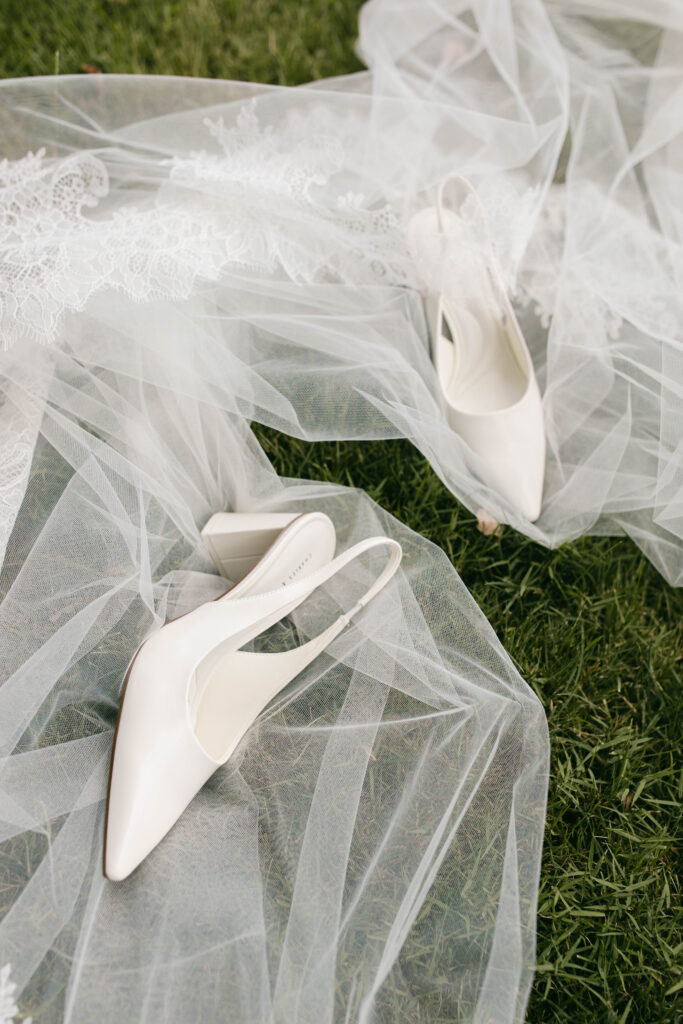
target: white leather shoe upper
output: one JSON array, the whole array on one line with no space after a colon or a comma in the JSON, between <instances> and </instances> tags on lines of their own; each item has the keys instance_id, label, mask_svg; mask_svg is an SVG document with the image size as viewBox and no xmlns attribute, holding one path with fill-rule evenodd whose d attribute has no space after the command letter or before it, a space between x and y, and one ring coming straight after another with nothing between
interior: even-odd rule
<instances>
[{"instance_id":1,"label":"white leather shoe upper","mask_svg":"<svg viewBox=\"0 0 683 1024\"><path fill-rule=\"evenodd\" d=\"M538 518L541 509L545 461L545 436L541 398L530 354L495 261L474 249L464 249L456 261L457 275L450 274L449 256L461 229L460 217L442 206L442 183L437 207L423 209L411 220L408 230L411 248L425 281L425 304L435 366L450 426L466 441L471 451L480 457L479 476L529 522Z\"/></svg>"},{"instance_id":2,"label":"white leather shoe upper","mask_svg":"<svg viewBox=\"0 0 683 1024\"><path fill-rule=\"evenodd\" d=\"M112 881L126 878L170 829L190 801L217 768L227 760L251 724L266 704L344 629L352 617L387 583L400 564L401 547L389 538L369 538L332 560L334 530L328 518L317 513L296 518L265 555L250 583L249 578L221 598L166 624L143 644L131 664L122 696L112 758L105 842L104 872ZM363 552L379 545L390 549L389 561L361 601L313 640L283 654L246 653L238 649L289 613L318 587Z\"/></svg>"},{"instance_id":3,"label":"white leather shoe upper","mask_svg":"<svg viewBox=\"0 0 683 1024\"><path fill-rule=\"evenodd\" d=\"M533 522L539 517L542 503L545 466L545 436L541 396L529 354L514 313L508 301L507 323L510 334L518 334L519 361L523 369L522 394L511 405L477 411L473 407L463 408L450 399L447 386L449 369L453 374L454 356L445 351L446 346L453 352L457 350L458 340L451 342L440 335L435 364L446 402L446 412L449 424L467 443L471 450L485 462L485 470L481 472L486 482L528 521ZM441 306L432 330L436 331L446 314Z\"/></svg>"}]
</instances>

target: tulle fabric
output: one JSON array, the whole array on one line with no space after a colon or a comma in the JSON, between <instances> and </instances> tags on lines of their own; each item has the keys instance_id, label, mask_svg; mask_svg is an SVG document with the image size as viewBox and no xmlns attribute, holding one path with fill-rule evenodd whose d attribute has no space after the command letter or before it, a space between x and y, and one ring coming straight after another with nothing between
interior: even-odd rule
<instances>
[{"instance_id":1,"label":"tulle fabric","mask_svg":"<svg viewBox=\"0 0 683 1024\"><path fill-rule=\"evenodd\" d=\"M585 532L628 533L671 582L681 581L681 229L680 188L681 10L673 1L648 5L648 27L623 25L645 17L629 0L590 3L372 1L361 11L359 47L370 71L293 90L220 81L108 76L11 81L0 84L0 325L3 336L0 500L0 612L3 911L0 966L9 962L19 1008L42 1021L292 1022L521 1021L531 980L548 749L544 715L443 554L352 490L277 478L248 427L252 419L307 439L409 437L459 499L549 545ZM217 509L323 509L334 518L342 547L379 530L399 538L406 551L401 577L270 708L169 834L128 883L111 885L101 875L102 827L112 729L125 665L152 627L222 592L198 534ZM543 512L537 524L525 522L480 480L481 465L446 423L431 362L419 289L424 283L407 247L405 225L450 171L472 179L487 211L488 237L513 292L544 393L548 454ZM329 621L325 608L355 601L359 569L293 616L299 632L311 636Z\"/></svg>"},{"instance_id":2,"label":"tulle fabric","mask_svg":"<svg viewBox=\"0 0 683 1024\"><path fill-rule=\"evenodd\" d=\"M547 778L547 735L544 714L444 555L356 492L338 487L277 479L236 406L235 393L249 386L249 374L224 344L174 321L166 303L137 305L108 297L110 328L81 314L82 338L30 350L35 382L26 379L27 350L5 360L5 373L27 402L41 402L42 418L27 491L8 546L0 627L5 684L1 687L3 904L0 951L10 965L21 1008L46 1021L192 1020L249 1022L394 1021L409 1013L416 1019L521 1019L533 965L534 919ZM340 549L378 531L397 537L406 552L400 579L269 707L229 763L212 778L167 837L127 882L112 885L102 876L102 827L112 733L121 681L131 654L153 627L223 592L197 530L217 508L325 510L337 525ZM350 608L371 578L368 565L347 573L293 616L300 634L313 636L329 622L333 607ZM293 643L285 625L268 642ZM155 328L163 330L164 356L157 349Z\"/></svg>"},{"instance_id":3,"label":"tulle fabric","mask_svg":"<svg viewBox=\"0 0 683 1024\"><path fill-rule=\"evenodd\" d=\"M680 116L683 13L676 2L649 5L647 18L631 3L474 4L374 0L361 10L359 50L372 71L293 90L219 81L97 76L6 82L0 92L5 153L16 160L1 167L3 217L0 322L5 347L29 338L45 344L76 328L72 315L89 307L93 315L104 294L181 302L182 314L218 339L230 336L230 347L253 373L238 402L241 413L306 439L410 437L458 499L550 546L584 533L628 533L672 584L683 575L681 460L681 243ZM418 288L425 283L409 254L405 228L411 214L433 198L436 182L453 171L475 182L489 219L487 237L513 291L543 390L548 451L542 516L531 525L481 482L482 464L447 424L428 349Z\"/></svg>"}]
</instances>

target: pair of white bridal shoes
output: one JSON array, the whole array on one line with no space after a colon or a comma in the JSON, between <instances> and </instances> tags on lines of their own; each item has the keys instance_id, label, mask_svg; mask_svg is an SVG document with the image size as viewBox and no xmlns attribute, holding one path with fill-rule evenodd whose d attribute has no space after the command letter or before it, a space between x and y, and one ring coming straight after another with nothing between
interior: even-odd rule
<instances>
[{"instance_id":1,"label":"pair of white bridal shoes","mask_svg":"<svg viewBox=\"0 0 683 1024\"><path fill-rule=\"evenodd\" d=\"M541 509L545 460L545 438L541 397L530 355L491 247L472 240L472 206L486 232L485 214L474 189L465 179L450 176L439 185L436 204L417 213L408 224L409 246L424 281L424 298L433 357L449 423L481 461L479 468L481 479L530 522L537 520ZM454 194L464 190L471 214L467 219L444 204L446 190Z\"/></svg>"},{"instance_id":2,"label":"pair of white bridal shoes","mask_svg":"<svg viewBox=\"0 0 683 1024\"><path fill-rule=\"evenodd\" d=\"M111 880L125 879L163 838L210 776L227 761L262 709L336 638L358 612L379 593L397 570L402 556L400 544L386 537L368 538L335 557L335 527L326 515L316 512L301 515L218 513L211 518L201 534L221 574L239 582L219 598L165 624L141 645L130 665L124 682L112 753L104 847L104 874ZM319 587L364 553L379 546L387 549L387 562L360 600L314 639L283 653L250 653L240 648L291 612Z\"/></svg>"}]
</instances>

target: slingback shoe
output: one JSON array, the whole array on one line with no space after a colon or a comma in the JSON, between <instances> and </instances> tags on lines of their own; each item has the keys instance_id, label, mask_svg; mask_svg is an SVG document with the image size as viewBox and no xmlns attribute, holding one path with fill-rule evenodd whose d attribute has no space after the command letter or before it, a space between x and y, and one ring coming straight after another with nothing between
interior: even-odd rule
<instances>
[{"instance_id":1,"label":"slingback shoe","mask_svg":"<svg viewBox=\"0 0 683 1024\"><path fill-rule=\"evenodd\" d=\"M113 748L104 845L104 874L111 880L124 880L166 834L213 772L227 761L250 726L270 700L315 659L392 577L401 561L401 545L385 536L366 539L334 558L334 529L329 519L317 512L291 519L245 578L224 596L166 624L141 645L129 668L122 695ZM292 650L277 654L244 652L240 648L301 604L311 593L366 551L380 546L389 549L388 561L364 596L317 637ZM238 559L238 530L223 521L224 529L210 528L214 550ZM259 530L257 515L248 518L252 534L245 543L250 557L269 536L268 529Z\"/></svg>"},{"instance_id":2,"label":"slingback shoe","mask_svg":"<svg viewBox=\"0 0 683 1024\"><path fill-rule=\"evenodd\" d=\"M310 513L303 516L299 513L215 513L201 531L202 539L220 574L232 582L242 581L230 591L232 597L257 590L261 580L272 575L271 562L263 556L288 526L298 519L305 520L305 530L292 531L287 542L288 559L300 566L299 572L309 572L329 562L334 555L336 540L334 525L328 517L321 513ZM302 546L298 561L293 551L293 546L299 542ZM281 554L277 557L284 557L284 550L280 548Z\"/></svg>"},{"instance_id":3,"label":"slingback shoe","mask_svg":"<svg viewBox=\"0 0 683 1024\"><path fill-rule=\"evenodd\" d=\"M436 206L419 211L408 225L409 245L426 284L425 306L432 347L432 354L450 425L483 461L482 479L525 518L533 523L540 514L544 481L545 443L542 402L530 354L492 250L487 253L470 244L458 245L466 232L461 216L443 206L444 190L451 183L459 182L472 196L483 216L483 209L471 185L463 179L447 178L439 186ZM457 273L448 272L457 261Z\"/></svg>"}]
</instances>

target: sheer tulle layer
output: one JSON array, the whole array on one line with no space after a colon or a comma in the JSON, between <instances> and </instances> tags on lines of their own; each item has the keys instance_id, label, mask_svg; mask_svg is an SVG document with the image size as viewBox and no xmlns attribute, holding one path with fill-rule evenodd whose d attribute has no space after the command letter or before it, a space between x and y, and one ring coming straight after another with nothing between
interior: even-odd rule
<instances>
[{"instance_id":1,"label":"sheer tulle layer","mask_svg":"<svg viewBox=\"0 0 683 1024\"><path fill-rule=\"evenodd\" d=\"M0 105L7 163L2 167L2 332L6 346L28 339L53 342L68 330L69 316L88 308L95 317L105 293L178 303L188 331L201 327L223 341L249 369L250 387L239 408L244 414L305 438L408 436L425 455L449 488L473 511L480 509L551 546L586 532L630 534L671 583L681 583L683 522L681 503L681 185L675 157L680 144L680 11L662 6L657 34L623 29L617 4L597 5L592 19L560 4L495 5L490 11L461 5L385 4L376 0L362 10L360 49L373 71L297 90L218 81L92 76L2 83ZM418 289L424 283L408 252L405 229L410 213L431 200L436 182L452 171L475 181L487 212L489 240L514 293L544 393L548 455L542 516L532 526L480 481L482 465L446 422L428 348Z\"/></svg>"},{"instance_id":2,"label":"sheer tulle layer","mask_svg":"<svg viewBox=\"0 0 683 1024\"><path fill-rule=\"evenodd\" d=\"M535 909L547 776L547 733L543 714L443 554L351 490L277 479L247 425L254 419L305 439L410 437L458 498L550 545L585 532L628 532L672 583L681 577L680 302L680 10L672 4L650 6L657 46L626 49L619 18L643 16L626 2L591 5L592 19L575 5L374 3L362 11L360 45L371 72L295 90L216 81L91 76L1 83L0 322L6 351L2 355L0 550L5 551L0 609L3 909L0 964L10 962L21 1009L42 1021L187 1020L253 1022L521 1021L533 966ZM400 539L407 551L401 580L272 705L229 765L214 776L166 840L124 886L105 884L101 874L102 821L111 733L124 669L140 641L158 624L221 591L198 531L216 509L316 508L333 516L342 547L381 529ZM543 514L536 525L523 522L479 481L477 460L446 424L429 355L417 269L406 250L406 221L451 170L472 178L487 210L490 237L515 296L543 388L549 449ZM330 620L325 605L351 602L357 581L351 575L294 617L304 636Z\"/></svg>"},{"instance_id":3,"label":"sheer tulle layer","mask_svg":"<svg viewBox=\"0 0 683 1024\"><path fill-rule=\"evenodd\" d=\"M342 488L278 480L234 406L239 374L220 362L214 337L197 334L192 343L157 309L108 298L118 323L92 337L84 314L81 341L31 349L35 380L27 381L25 353L6 358L5 372L27 403L43 402L40 433L26 495L8 547L0 633L6 681L0 692L3 754L3 858L9 878L0 947L21 993L20 1004L47 1020L119 1021L122 1014L159 1020L256 1021L395 1020L409 1009L420 1020L435 1011L470 1020L485 1010L507 1020L522 1015L533 964L534 915L547 776L547 738L544 715L442 552L391 519L362 495ZM216 774L165 840L126 884L111 885L101 875L102 818L113 721L125 665L150 628L222 592L197 531L212 509L325 509L337 524L341 548L377 530L398 537L405 549L401 582L366 609L365 615L273 703L226 768ZM295 615L301 633L314 636L336 607L349 607L358 596L361 566ZM153 323L164 329L165 359L158 359Z\"/></svg>"}]
</instances>

